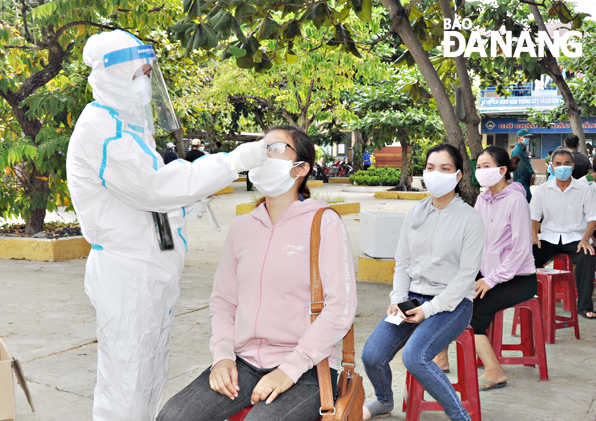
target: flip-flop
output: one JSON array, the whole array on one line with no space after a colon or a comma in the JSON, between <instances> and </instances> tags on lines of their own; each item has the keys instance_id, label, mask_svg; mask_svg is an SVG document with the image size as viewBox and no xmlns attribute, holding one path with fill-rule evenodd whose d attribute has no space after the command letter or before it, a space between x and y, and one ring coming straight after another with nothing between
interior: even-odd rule
<instances>
[{"instance_id":1,"label":"flip-flop","mask_svg":"<svg viewBox=\"0 0 596 421\"><path fill-rule=\"evenodd\" d=\"M479 380L479 388L480 392L488 391L496 389L503 388L507 386L507 381L499 383L495 382L491 380L480 377Z\"/></svg>"},{"instance_id":2,"label":"flip-flop","mask_svg":"<svg viewBox=\"0 0 596 421\"><path fill-rule=\"evenodd\" d=\"M447 374L450 373L450 369L448 368L446 369L442 369L443 373Z\"/></svg>"},{"instance_id":3,"label":"flip-flop","mask_svg":"<svg viewBox=\"0 0 596 421\"><path fill-rule=\"evenodd\" d=\"M595 313L594 311L586 310L582 310L578 312L579 315L586 319L590 320L594 320L596 319L596 315L594 316L588 316L588 313Z\"/></svg>"}]
</instances>

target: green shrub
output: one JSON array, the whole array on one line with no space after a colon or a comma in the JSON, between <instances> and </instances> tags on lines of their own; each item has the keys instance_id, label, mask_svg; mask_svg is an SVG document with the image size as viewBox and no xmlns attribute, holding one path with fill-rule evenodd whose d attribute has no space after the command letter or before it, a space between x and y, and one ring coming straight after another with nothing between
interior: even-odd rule
<instances>
[{"instance_id":1,"label":"green shrub","mask_svg":"<svg viewBox=\"0 0 596 421\"><path fill-rule=\"evenodd\" d=\"M370 168L366 171L358 171L349 177L351 183L360 185L373 186L394 186L398 184L401 176L401 170L395 168L385 167L383 168Z\"/></svg>"}]
</instances>

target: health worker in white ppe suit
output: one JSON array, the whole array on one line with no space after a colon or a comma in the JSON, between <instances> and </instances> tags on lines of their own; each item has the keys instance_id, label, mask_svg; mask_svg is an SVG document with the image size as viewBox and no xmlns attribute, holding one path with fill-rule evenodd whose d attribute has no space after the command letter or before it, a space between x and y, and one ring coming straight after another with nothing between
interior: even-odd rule
<instances>
[{"instance_id":1,"label":"health worker in white ppe suit","mask_svg":"<svg viewBox=\"0 0 596 421\"><path fill-rule=\"evenodd\" d=\"M229 185L242 172L261 165L266 161L266 146L263 141L242 145L232 152L208 155L191 163L180 159L165 166L155 147L154 124L171 131L178 126L152 46L145 45L130 33L118 30L91 36L83 49L83 61L92 68L89 80L95 100L86 106L76 124L67 152L67 169L68 185L84 237L93 246L86 264L85 289L97 312L98 368L94 398L93 421L154 421L163 393L166 379L169 335L174 319L173 308L180 296L179 282L187 247L185 221L188 207Z\"/></svg>"}]
</instances>

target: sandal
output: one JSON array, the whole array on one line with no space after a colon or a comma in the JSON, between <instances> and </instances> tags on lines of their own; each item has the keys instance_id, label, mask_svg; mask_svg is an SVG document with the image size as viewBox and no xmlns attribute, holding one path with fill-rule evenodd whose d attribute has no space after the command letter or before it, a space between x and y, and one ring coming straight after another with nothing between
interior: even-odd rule
<instances>
[{"instance_id":1,"label":"sandal","mask_svg":"<svg viewBox=\"0 0 596 421\"><path fill-rule=\"evenodd\" d=\"M482 377L480 377L479 380L479 388L480 392L488 391L496 389L503 388L507 386L507 381L506 381L499 383L496 382Z\"/></svg>"},{"instance_id":2,"label":"sandal","mask_svg":"<svg viewBox=\"0 0 596 421\"><path fill-rule=\"evenodd\" d=\"M368 410L371 417L366 419L374 419L387 417L391 416L391 413L394 407L394 402L392 401L385 403L380 402L378 399L374 401L370 402L364 406L364 409Z\"/></svg>"},{"instance_id":3,"label":"sandal","mask_svg":"<svg viewBox=\"0 0 596 421\"><path fill-rule=\"evenodd\" d=\"M596 312L589 310L581 310L577 313L584 318L589 320L593 320L596 319ZM592 316L587 315L592 312Z\"/></svg>"}]
</instances>

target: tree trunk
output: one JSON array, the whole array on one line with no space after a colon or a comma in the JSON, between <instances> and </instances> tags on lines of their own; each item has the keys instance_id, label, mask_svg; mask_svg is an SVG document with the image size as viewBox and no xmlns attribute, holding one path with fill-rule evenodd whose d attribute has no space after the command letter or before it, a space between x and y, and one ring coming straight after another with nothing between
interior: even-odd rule
<instances>
[{"instance_id":1,"label":"tree trunk","mask_svg":"<svg viewBox=\"0 0 596 421\"><path fill-rule=\"evenodd\" d=\"M363 153L366 145L365 145L360 131L354 131L354 139L355 137L353 148L353 160L352 164L354 172L358 171L363 169Z\"/></svg>"},{"instance_id":2,"label":"tree trunk","mask_svg":"<svg viewBox=\"0 0 596 421\"><path fill-rule=\"evenodd\" d=\"M569 87L563 77L557 61L547 48L546 57L541 61L546 65L548 74L553 80L561 92L566 105L566 109L573 133L578 136L580 141L579 146L579 151L585 154L587 153L587 148L585 136L581 119L581 111L577 104ZM539 9L536 4L530 4L530 8L534 16L540 31L547 31L546 27Z\"/></svg>"},{"instance_id":3,"label":"tree trunk","mask_svg":"<svg viewBox=\"0 0 596 421\"><path fill-rule=\"evenodd\" d=\"M479 191L477 187L472 184L472 169L470 160L467 154L466 144L450 99L436 70L432 64L427 53L414 33L405 10L399 0L380 0L388 11L398 34L410 52L429 87L437 105L437 109L444 125L449 143L457 147L463 157L463 178L460 184L460 189L463 200L473 206Z\"/></svg>"},{"instance_id":4,"label":"tree trunk","mask_svg":"<svg viewBox=\"0 0 596 421\"><path fill-rule=\"evenodd\" d=\"M49 198L49 188L47 178L47 174L41 174L34 166L29 175L27 184L24 188L25 196L29 198L31 204L30 207L30 216L26 219L25 234L28 235L33 235L39 232L43 231L45 217L47 206L47 202Z\"/></svg>"},{"instance_id":5,"label":"tree trunk","mask_svg":"<svg viewBox=\"0 0 596 421\"><path fill-rule=\"evenodd\" d=\"M408 174L408 152L409 146L407 142L400 138L400 143L402 147L401 173L399 184L404 187L406 192L411 189L411 185Z\"/></svg>"},{"instance_id":6,"label":"tree trunk","mask_svg":"<svg viewBox=\"0 0 596 421\"><path fill-rule=\"evenodd\" d=\"M43 231L44 224L46 211L45 207L43 208L39 207L31 211L30 217L26 219L25 235L31 236L39 232Z\"/></svg>"},{"instance_id":7,"label":"tree trunk","mask_svg":"<svg viewBox=\"0 0 596 421\"><path fill-rule=\"evenodd\" d=\"M470 149L473 160L482 152L482 136L479 130L481 119L475 105L475 98L472 89L471 81L469 75L466 59L463 55L454 58L456 65L462 99L465 112L465 116L462 121L466 126L467 143ZM451 7L450 0L439 0L444 16L454 22L454 13ZM479 193L479 187L477 187L476 195Z\"/></svg>"},{"instance_id":8,"label":"tree trunk","mask_svg":"<svg viewBox=\"0 0 596 421\"><path fill-rule=\"evenodd\" d=\"M34 163L30 162L25 164L32 167L28 177L27 184L23 186L24 195L30 200L30 217L26 219L25 235L33 235L44 230L43 228L49 195L49 188L47 178L49 174L39 172ZM31 120L25 116L29 108L25 107L20 108L18 105L12 107L13 112L24 134L32 139L38 148L39 144L36 140L37 135L41 129L42 125L39 120Z\"/></svg>"}]
</instances>

